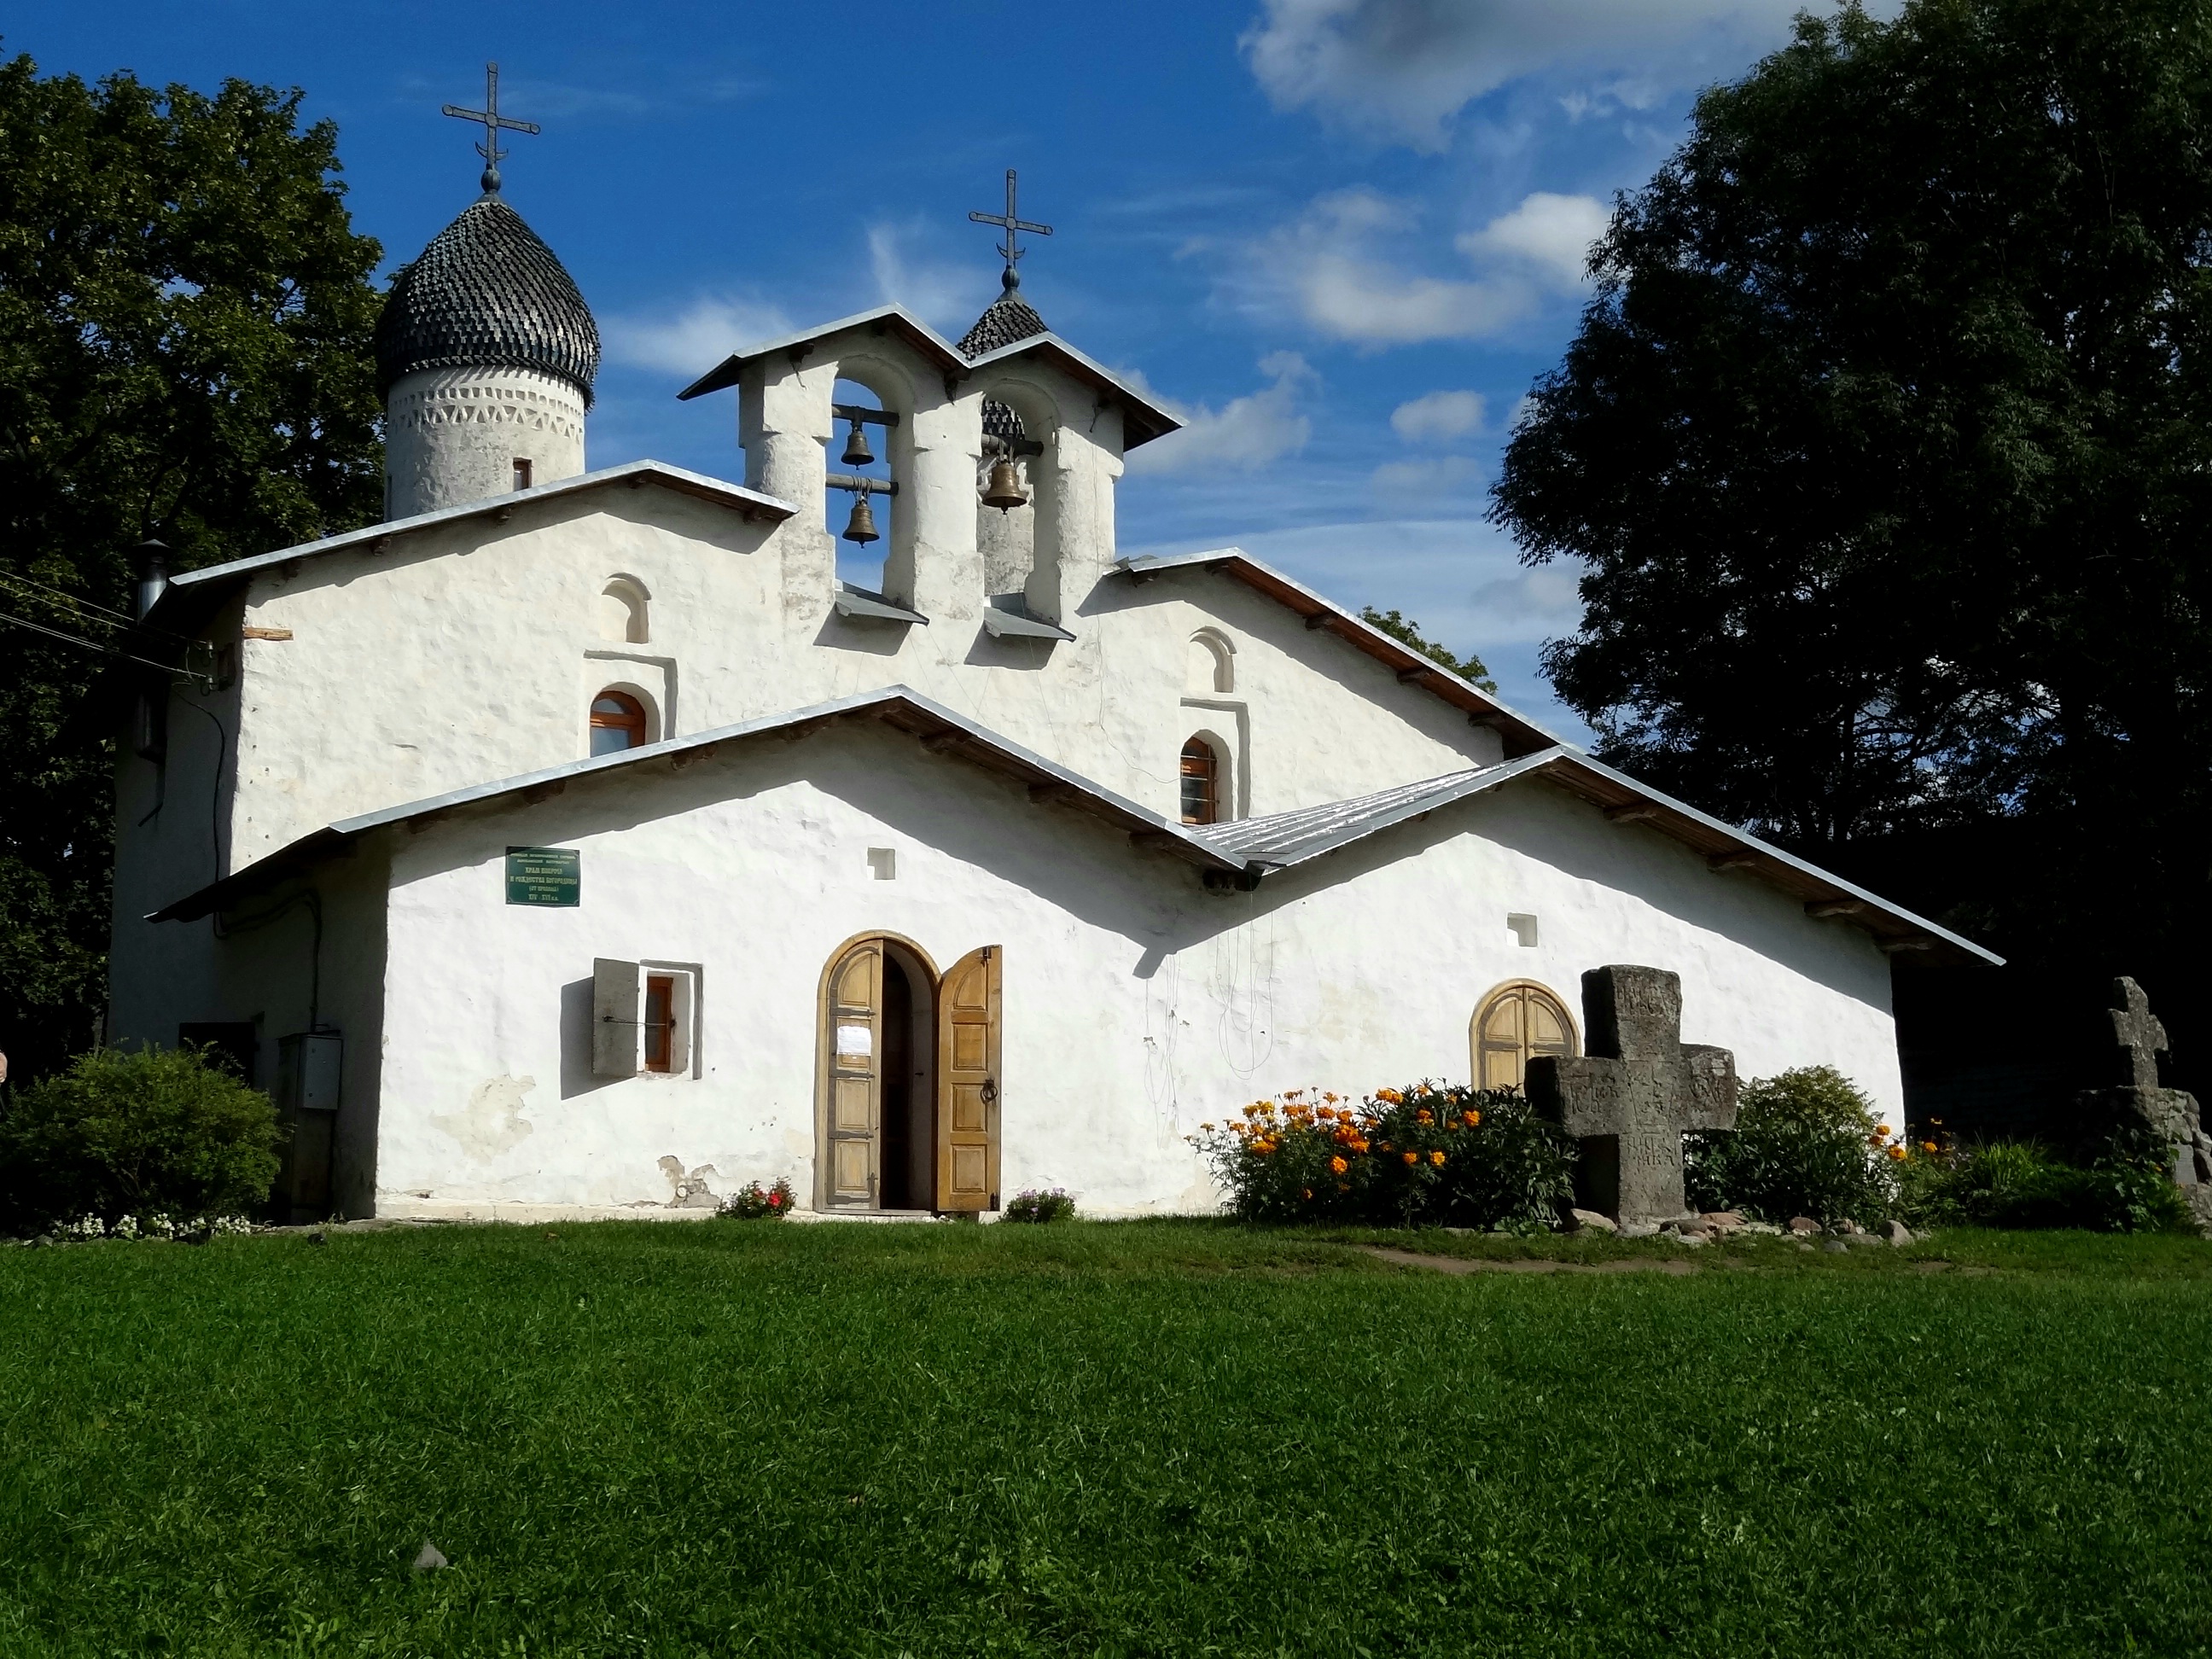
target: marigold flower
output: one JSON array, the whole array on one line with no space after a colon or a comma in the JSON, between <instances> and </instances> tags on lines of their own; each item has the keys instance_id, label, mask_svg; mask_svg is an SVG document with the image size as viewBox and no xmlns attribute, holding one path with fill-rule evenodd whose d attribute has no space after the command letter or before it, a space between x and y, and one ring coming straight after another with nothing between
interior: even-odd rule
<instances>
[{"instance_id":1,"label":"marigold flower","mask_svg":"<svg viewBox=\"0 0 2212 1659\"><path fill-rule=\"evenodd\" d=\"M1348 1163L1342 1156L1332 1157L1330 1166L1332 1172L1338 1175L1344 1175L1348 1170Z\"/></svg>"},{"instance_id":2,"label":"marigold flower","mask_svg":"<svg viewBox=\"0 0 2212 1659\"><path fill-rule=\"evenodd\" d=\"M1409 1166L1414 1165L1418 1161L1418 1154L1412 1152L1407 1152L1401 1154L1404 1164Z\"/></svg>"},{"instance_id":3,"label":"marigold flower","mask_svg":"<svg viewBox=\"0 0 2212 1659\"><path fill-rule=\"evenodd\" d=\"M1378 1100L1392 1105L1402 1103L1402 1093L1393 1089L1385 1088L1377 1091L1375 1097Z\"/></svg>"},{"instance_id":4,"label":"marigold flower","mask_svg":"<svg viewBox=\"0 0 2212 1659\"><path fill-rule=\"evenodd\" d=\"M1885 1123L1878 1123L1875 1133L1887 1139L1892 1133L1891 1126Z\"/></svg>"},{"instance_id":5,"label":"marigold flower","mask_svg":"<svg viewBox=\"0 0 2212 1659\"><path fill-rule=\"evenodd\" d=\"M1433 1121L1433 1115L1430 1109L1423 1108L1417 1110L1417 1121L1423 1123L1429 1123Z\"/></svg>"},{"instance_id":6,"label":"marigold flower","mask_svg":"<svg viewBox=\"0 0 2212 1659\"><path fill-rule=\"evenodd\" d=\"M1894 1161L1902 1161L1908 1156L1905 1148L1900 1145L1892 1145L1887 1149L1887 1155Z\"/></svg>"},{"instance_id":7,"label":"marigold flower","mask_svg":"<svg viewBox=\"0 0 2212 1659\"><path fill-rule=\"evenodd\" d=\"M1472 1128L1479 1126L1481 1121L1481 1113L1478 1110L1468 1110L1462 1115L1462 1120L1465 1127Z\"/></svg>"},{"instance_id":8,"label":"marigold flower","mask_svg":"<svg viewBox=\"0 0 2212 1659\"><path fill-rule=\"evenodd\" d=\"M1921 1149L1925 1152L1932 1155L1937 1152L1938 1149L1937 1144L1932 1140L1923 1140L1921 1144Z\"/></svg>"},{"instance_id":9,"label":"marigold flower","mask_svg":"<svg viewBox=\"0 0 2212 1659\"><path fill-rule=\"evenodd\" d=\"M1430 1163L1436 1166L1442 1166L1446 1161L1446 1153L1441 1150L1433 1150L1428 1154Z\"/></svg>"}]
</instances>

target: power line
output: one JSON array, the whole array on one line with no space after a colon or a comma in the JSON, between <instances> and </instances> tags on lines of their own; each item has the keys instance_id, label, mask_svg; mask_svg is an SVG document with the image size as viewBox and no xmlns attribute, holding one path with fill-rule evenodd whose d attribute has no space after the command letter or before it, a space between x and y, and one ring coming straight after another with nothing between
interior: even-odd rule
<instances>
[{"instance_id":1,"label":"power line","mask_svg":"<svg viewBox=\"0 0 2212 1659\"><path fill-rule=\"evenodd\" d=\"M82 611L97 613L104 618L112 618L115 623L128 627L137 619L125 613L103 606L17 573L0 572L0 581L13 586L34 589Z\"/></svg>"},{"instance_id":2,"label":"power line","mask_svg":"<svg viewBox=\"0 0 2212 1659\"><path fill-rule=\"evenodd\" d=\"M198 678L190 670L147 659L64 632L24 618L0 613L0 623L11 623L106 657L134 663L170 674L179 674Z\"/></svg>"}]
</instances>

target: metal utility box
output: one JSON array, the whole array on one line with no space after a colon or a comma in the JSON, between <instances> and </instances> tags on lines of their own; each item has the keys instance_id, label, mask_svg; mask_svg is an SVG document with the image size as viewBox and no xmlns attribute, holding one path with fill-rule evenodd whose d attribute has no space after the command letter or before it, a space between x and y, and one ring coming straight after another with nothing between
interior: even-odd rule
<instances>
[{"instance_id":1,"label":"metal utility box","mask_svg":"<svg viewBox=\"0 0 2212 1659\"><path fill-rule=\"evenodd\" d=\"M336 1121L341 1101L343 1042L338 1031L324 1029L281 1037L274 1102L286 1134L284 1161L271 1201L280 1220L295 1224L325 1220L331 1212Z\"/></svg>"}]
</instances>

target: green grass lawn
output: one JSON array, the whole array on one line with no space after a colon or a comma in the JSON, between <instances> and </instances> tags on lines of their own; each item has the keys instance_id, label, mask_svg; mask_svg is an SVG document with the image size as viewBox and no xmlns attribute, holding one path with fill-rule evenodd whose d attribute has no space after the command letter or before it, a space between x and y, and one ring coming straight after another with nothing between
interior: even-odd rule
<instances>
[{"instance_id":1,"label":"green grass lawn","mask_svg":"<svg viewBox=\"0 0 2212 1659\"><path fill-rule=\"evenodd\" d=\"M1390 1265L1334 1240L1196 1222L975 1229L719 1223L408 1231L0 1252L0 1655L915 1653L1733 1655L2182 1654L2212 1651L2212 1246L2185 1239L1950 1234L1915 1250L1809 1255L1779 1240L1686 1253L1675 1245L1372 1236L1377 1243L1480 1256L1694 1260L1696 1273L1445 1273ZM427 1537L453 1565L418 1578L409 1565Z\"/></svg>"}]
</instances>

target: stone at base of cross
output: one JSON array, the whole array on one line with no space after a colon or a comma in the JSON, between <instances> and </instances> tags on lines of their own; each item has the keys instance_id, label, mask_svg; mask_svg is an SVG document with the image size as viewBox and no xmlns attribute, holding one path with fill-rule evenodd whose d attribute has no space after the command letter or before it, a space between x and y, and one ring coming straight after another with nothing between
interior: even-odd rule
<instances>
[{"instance_id":1,"label":"stone at base of cross","mask_svg":"<svg viewBox=\"0 0 2212 1659\"><path fill-rule=\"evenodd\" d=\"M1582 1151L1577 1177L1577 1206L1613 1217L1624 1230L1651 1228L1689 1215L1684 1192L1681 1136L1689 1130L1733 1127L1736 1116L1737 1083L1732 1054L1724 1049L1680 1042L1681 998L1679 976L1665 969L1610 964L1582 975L1587 1054L1532 1058L1527 1072L1527 1094L1536 1111L1577 1139Z\"/></svg>"}]
</instances>

